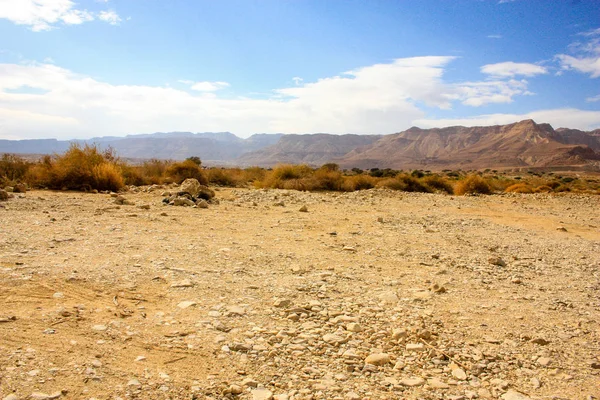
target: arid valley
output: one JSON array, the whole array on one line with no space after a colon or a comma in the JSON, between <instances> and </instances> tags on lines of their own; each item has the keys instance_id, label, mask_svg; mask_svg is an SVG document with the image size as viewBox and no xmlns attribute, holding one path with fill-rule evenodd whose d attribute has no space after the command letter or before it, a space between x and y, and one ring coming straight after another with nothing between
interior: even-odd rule
<instances>
[{"instance_id":1,"label":"arid valley","mask_svg":"<svg viewBox=\"0 0 600 400\"><path fill-rule=\"evenodd\" d=\"M111 194L29 190L0 204L0 399L388 399L595 399L600 397L600 205L598 195L573 194L508 194L485 196L458 196L373 189L347 193L313 193L283 190L217 189L215 202L206 208L164 206L162 192L176 190L174 184L125 192L126 204L117 205Z\"/></svg>"}]
</instances>

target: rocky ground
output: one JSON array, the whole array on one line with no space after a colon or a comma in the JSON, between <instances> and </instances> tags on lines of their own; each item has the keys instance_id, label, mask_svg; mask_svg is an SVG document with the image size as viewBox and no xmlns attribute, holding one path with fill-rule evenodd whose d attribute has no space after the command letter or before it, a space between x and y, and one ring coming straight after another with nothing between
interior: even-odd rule
<instances>
[{"instance_id":1,"label":"rocky ground","mask_svg":"<svg viewBox=\"0 0 600 400\"><path fill-rule=\"evenodd\" d=\"M374 190L343 194L221 189L215 193L220 201L205 208L167 206L163 202L162 188L125 193L120 205L108 194L38 191L26 192L0 204L0 399L381 399L600 399L600 197L578 195L517 195L459 197Z\"/></svg>"}]
</instances>

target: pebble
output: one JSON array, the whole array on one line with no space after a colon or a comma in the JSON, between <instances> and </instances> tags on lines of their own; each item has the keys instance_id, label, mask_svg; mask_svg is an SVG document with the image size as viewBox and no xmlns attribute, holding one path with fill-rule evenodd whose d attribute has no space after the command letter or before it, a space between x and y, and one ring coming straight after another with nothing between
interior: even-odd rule
<instances>
[{"instance_id":1,"label":"pebble","mask_svg":"<svg viewBox=\"0 0 600 400\"><path fill-rule=\"evenodd\" d=\"M432 378L427 381L428 385L436 389L448 389L449 387L449 385L437 378Z\"/></svg>"},{"instance_id":2,"label":"pebble","mask_svg":"<svg viewBox=\"0 0 600 400\"><path fill-rule=\"evenodd\" d=\"M467 375L463 369L459 368L456 368L452 370L452 376L459 380L465 380L467 379Z\"/></svg>"},{"instance_id":3,"label":"pebble","mask_svg":"<svg viewBox=\"0 0 600 400\"><path fill-rule=\"evenodd\" d=\"M539 359L538 357L537 363L543 366L547 366L553 361L550 358L546 357L540 357Z\"/></svg>"},{"instance_id":4,"label":"pebble","mask_svg":"<svg viewBox=\"0 0 600 400\"><path fill-rule=\"evenodd\" d=\"M425 348L424 344L420 343L410 343L406 345L406 350L408 351L412 351L419 352L425 350Z\"/></svg>"},{"instance_id":5,"label":"pebble","mask_svg":"<svg viewBox=\"0 0 600 400\"><path fill-rule=\"evenodd\" d=\"M367 364L375 365L378 366L382 366L387 364L390 363L390 358L388 354L386 353L374 353L366 357L365 362Z\"/></svg>"},{"instance_id":6,"label":"pebble","mask_svg":"<svg viewBox=\"0 0 600 400\"><path fill-rule=\"evenodd\" d=\"M265 388L258 388L253 390L252 389L251 395L252 393L252 399L255 400L272 400L273 398L273 393L269 390Z\"/></svg>"},{"instance_id":7,"label":"pebble","mask_svg":"<svg viewBox=\"0 0 600 400\"><path fill-rule=\"evenodd\" d=\"M176 282L172 283L171 286L173 288L184 288L193 287L193 285L194 285L192 281L188 279L183 279L183 280Z\"/></svg>"},{"instance_id":8,"label":"pebble","mask_svg":"<svg viewBox=\"0 0 600 400\"><path fill-rule=\"evenodd\" d=\"M502 400L532 400L527 396L512 389L511 389L504 393L501 397Z\"/></svg>"},{"instance_id":9,"label":"pebble","mask_svg":"<svg viewBox=\"0 0 600 400\"><path fill-rule=\"evenodd\" d=\"M421 386L425 384L425 380L422 378L418 377L415 377L411 378L405 378L400 381L400 384L404 386L410 387L414 387Z\"/></svg>"},{"instance_id":10,"label":"pebble","mask_svg":"<svg viewBox=\"0 0 600 400\"><path fill-rule=\"evenodd\" d=\"M47 394L40 392L33 392L29 397L30 399L35 400L52 400L60 398L62 394L61 392L56 392L51 394Z\"/></svg>"},{"instance_id":11,"label":"pebble","mask_svg":"<svg viewBox=\"0 0 600 400\"><path fill-rule=\"evenodd\" d=\"M183 309L190 308L188 307L195 306L197 303L195 301L181 301L177 306L178 308Z\"/></svg>"},{"instance_id":12,"label":"pebble","mask_svg":"<svg viewBox=\"0 0 600 400\"><path fill-rule=\"evenodd\" d=\"M106 325L93 325L92 328L92 330L97 331L106 331L108 329Z\"/></svg>"}]
</instances>

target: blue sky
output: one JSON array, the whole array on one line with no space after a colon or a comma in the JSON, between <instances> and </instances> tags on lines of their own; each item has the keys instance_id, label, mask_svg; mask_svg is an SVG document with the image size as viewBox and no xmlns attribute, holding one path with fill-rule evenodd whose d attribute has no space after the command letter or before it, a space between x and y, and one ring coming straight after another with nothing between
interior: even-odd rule
<instances>
[{"instance_id":1,"label":"blue sky","mask_svg":"<svg viewBox=\"0 0 600 400\"><path fill-rule=\"evenodd\" d=\"M508 123L527 118L585 130L600 128L600 5L597 0L561 1L509 0L435 1L321 1L83 0L0 0L0 138L83 138L164 131L229 131L245 138L253 133L394 133L413 126L484 125Z\"/></svg>"}]
</instances>

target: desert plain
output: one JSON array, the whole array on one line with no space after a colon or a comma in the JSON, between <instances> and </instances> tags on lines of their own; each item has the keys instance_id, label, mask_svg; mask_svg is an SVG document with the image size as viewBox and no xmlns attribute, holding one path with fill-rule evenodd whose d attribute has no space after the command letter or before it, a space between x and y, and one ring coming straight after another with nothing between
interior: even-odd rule
<instances>
[{"instance_id":1,"label":"desert plain","mask_svg":"<svg viewBox=\"0 0 600 400\"><path fill-rule=\"evenodd\" d=\"M0 204L0 399L505 399L600 399L600 196L576 194L512 194L485 196L459 196L399 192L377 189L348 193L313 193L279 190L217 189L218 202L206 208L164 206L163 192L177 189L166 186L134 189L123 194L131 205L118 205L109 193L28 191Z\"/></svg>"}]
</instances>

